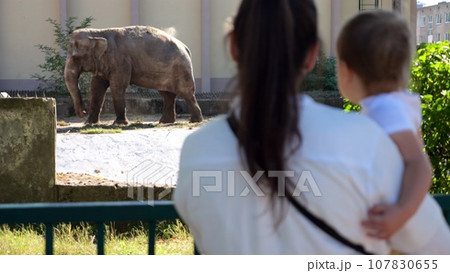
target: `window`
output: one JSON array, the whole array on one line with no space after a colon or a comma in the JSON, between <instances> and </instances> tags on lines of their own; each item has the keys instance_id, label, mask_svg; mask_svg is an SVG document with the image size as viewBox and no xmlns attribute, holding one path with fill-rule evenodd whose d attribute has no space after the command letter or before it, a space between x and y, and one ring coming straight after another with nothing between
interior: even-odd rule
<instances>
[{"instance_id":1,"label":"window","mask_svg":"<svg viewBox=\"0 0 450 273\"><path fill-rule=\"evenodd\" d=\"M446 13L445 16L445 23L450 23L450 13Z\"/></svg>"},{"instance_id":2,"label":"window","mask_svg":"<svg viewBox=\"0 0 450 273\"><path fill-rule=\"evenodd\" d=\"M441 37L440 38L440 33L437 33L435 39L436 42L439 42Z\"/></svg>"},{"instance_id":3,"label":"window","mask_svg":"<svg viewBox=\"0 0 450 273\"><path fill-rule=\"evenodd\" d=\"M445 33L445 40L450 41L450 34L449 33Z\"/></svg>"},{"instance_id":4,"label":"window","mask_svg":"<svg viewBox=\"0 0 450 273\"><path fill-rule=\"evenodd\" d=\"M433 35L433 31L432 30L428 30L427 33L428 36Z\"/></svg>"},{"instance_id":5,"label":"window","mask_svg":"<svg viewBox=\"0 0 450 273\"><path fill-rule=\"evenodd\" d=\"M369 10L378 9L380 7L379 4L380 1L378 0L359 0L359 9L360 11Z\"/></svg>"},{"instance_id":6,"label":"window","mask_svg":"<svg viewBox=\"0 0 450 273\"><path fill-rule=\"evenodd\" d=\"M436 24L441 24L442 22L442 14L438 14L434 17L436 17Z\"/></svg>"},{"instance_id":7,"label":"window","mask_svg":"<svg viewBox=\"0 0 450 273\"><path fill-rule=\"evenodd\" d=\"M428 21L429 23L433 23L433 16L428 16Z\"/></svg>"},{"instance_id":8,"label":"window","mask_svg":"<svg viewBox=\"0 0 450 273\"><path fill-rule=\"evenodd\" d=\"M420 27L425 27L426 21L426 16L422 16L420 19Z\"/></svg>"}]
</instances>

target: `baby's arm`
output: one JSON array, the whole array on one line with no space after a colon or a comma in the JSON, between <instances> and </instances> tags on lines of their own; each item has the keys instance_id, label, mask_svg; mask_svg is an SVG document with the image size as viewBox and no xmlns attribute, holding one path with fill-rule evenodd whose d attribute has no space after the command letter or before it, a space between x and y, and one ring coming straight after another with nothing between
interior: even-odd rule
<instances>
[{"instance_id":1,"label":"baby's arm","mask_svg":"<svg viewBox=\"0 0 450 273\"><path fill-rule=\"evenodd\" d=\"M423 143L421 138L419 139L413 131L400 131L390 135L397 146L404 160L405 167L400 194L396 205L388 205L384 204L376 205L369 210L369 217L367 221L363 221L363 225L368 228L368 235L380 239L387 239L402 227L407 221L417 210L428 191L431 183L432 171L431 165L427 156L423 151Z\"/></svg>"}]
</instances>

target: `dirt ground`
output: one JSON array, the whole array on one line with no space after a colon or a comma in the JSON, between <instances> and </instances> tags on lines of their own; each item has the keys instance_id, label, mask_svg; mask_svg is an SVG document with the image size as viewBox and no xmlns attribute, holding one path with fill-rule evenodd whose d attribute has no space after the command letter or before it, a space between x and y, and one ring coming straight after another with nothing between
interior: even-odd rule
<instances>
[{"instance_id":1,"label":"dirt ground","mask_svg":"<svg viewBox=\"0 0 450 273\"><path fill-rule=\"evenodd\" d=\"M178 115L175 124L159 124L160 115L153 115L139 116L135 115L127 117L130 123L129 125L123 126L119 126L113 125L115 115L101 115L101 122L97 125L88 125L84 124L84 120L77 117L62 118L57 120L57 134L79 133L81 129L94 127L107 128L115 128L119 127L123 130L147 129L151 128L155 130L162 128L167 128L175 130L178 128L187 128L192 129L200 126L207 122L209 119L205 117L205 121L200 123L195 124L189 123L189 115ZM86 174L70 173L59 173L56 174L56 184L75 185L111 185L120 184L119 182Z\"/></svg>"},{"instance_id":2,"label":"dirt ground","mask_svg":"<svg viewBox=\"0 0 450 273\"><path fill-rule=\"evenodd\" d=\"M69 173L56 173L56 184L63 185L80 185L78 186L87 185L114 185L119 183L119 182L98 177L87 174Z\"/></svg>"}]
</instances>

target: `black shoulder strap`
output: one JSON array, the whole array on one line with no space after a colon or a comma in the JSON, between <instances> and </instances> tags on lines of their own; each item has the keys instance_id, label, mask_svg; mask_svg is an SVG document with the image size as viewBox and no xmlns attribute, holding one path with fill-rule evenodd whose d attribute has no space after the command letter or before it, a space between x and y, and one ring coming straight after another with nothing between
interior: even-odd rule
<instances>
[{"instance_id":1,"label":"black shoulder strap","mask_svg":"<svg viewBox=\"0 0 450 273\"><path fill-rule=\"evenodd\" d=\"M353 243L345 238L341 235L333 228L326 223L326 222L319 218L314 215L310 212L300 203L291 196L290 195L286 195L291 204L302 214L318 227L330 236L334 238L343 244L363 254L367 255L371 255L374 253L367 252L363 246ZM227 121L234 134L237 136L238 126L238 122L235 116L232 113L227 116Z\"/></svg>"},{"instance_id":2,"label":"black shoulder strap","mask_svg":"<svg viewBox=\"0 0 450 273\"><path fill-rule=\"evenodd\" d=\"M232 113L227 116L227 121L231 129L235 135L236 137L238 133L238 123L236 118L234 114Z\"/></svg>"},{"instance_id":3,"label":"black shoulder strap","mask_svg":"<svg viewBox=\"0 0 450 273\"><path fill-rule=\"evenodd\" d=\"M363 254L368 255L372 255L374 254L366 251L363 246L354 243L348 240L341 235L333 228L321 219L315 216L302 205L298 202L291 196L288 196L288 199L295 208L307 218L326 233L340 242L345 245Z\"/></svg>"}]
</instances>

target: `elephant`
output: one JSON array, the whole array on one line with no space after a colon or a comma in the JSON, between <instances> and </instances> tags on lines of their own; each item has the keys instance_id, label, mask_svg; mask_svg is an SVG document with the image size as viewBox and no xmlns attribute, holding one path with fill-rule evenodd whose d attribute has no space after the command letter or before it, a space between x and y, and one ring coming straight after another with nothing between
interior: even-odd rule
<instances>
[{"instance_id":1,"label":"elephant","mask_svg":"<svg viewBox=\"0 0 450 273\"><path fill-rule=\"evenodd\" d=\"M185 100L191 116L189 122L199 122L203 120L202 113L195 96L195 84L190 51L187 46L174 37L159 29L148 26L131 26L127 27L99 29L78 29L71 33L68 48L64 74L65 82L73 101L76 114L82 119L86 113L78 83L79 78L82 72L92 72L92 79L90 85L90 106L86 123L98 123L100 114L108 87L111 91L116 118L114 124L129 124L126 116L125 93L126 89L131 83L144 88L157 89L163 98L163 109L160 123L172 123L176 121L175 100L177 95Z\"/></svg>"}]
</instances>

